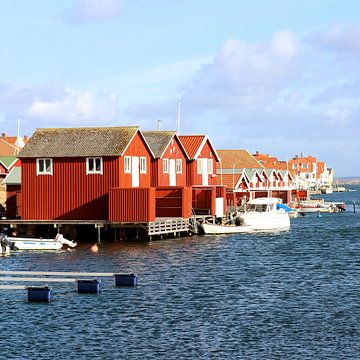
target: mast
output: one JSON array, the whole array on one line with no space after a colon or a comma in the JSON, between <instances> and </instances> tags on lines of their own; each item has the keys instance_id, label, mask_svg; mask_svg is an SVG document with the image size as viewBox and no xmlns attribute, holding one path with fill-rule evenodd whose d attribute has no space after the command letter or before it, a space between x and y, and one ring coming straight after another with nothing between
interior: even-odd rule
<instances>
[{"instance_id":1,"label":"mast","mask_svg":"<svg viewBox=\"0 0 360 360\"><path fill-rule=\"evenodd\" d=\"M180 135L180 129L181 113L181 96L179 96L178 101L178 110L177 114L176 131L177 135Z\"/></svg>"}]
</instances>

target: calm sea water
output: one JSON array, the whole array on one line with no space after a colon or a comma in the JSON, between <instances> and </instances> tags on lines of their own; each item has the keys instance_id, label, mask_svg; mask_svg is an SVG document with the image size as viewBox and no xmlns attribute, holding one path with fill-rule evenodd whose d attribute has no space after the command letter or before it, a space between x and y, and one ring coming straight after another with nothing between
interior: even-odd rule
<instances>
[{"instance_id":1,"label":"calm sea water","mask_svg":"<svg viewBox=\"0 0 360 360\"><path fill-rule=\"evenodd\" d=\"M360 187L351 187L359 191L340 194L326 195L327 199L347 201L348 212L340 214L311 215L293 220L291 231L275 234L192 237L148 243L110 243L101 245L99 253L91 253L88 245L79 246L75 251L14 253L10 258L0 258L0 268L4 270L54 270L120 272L134 272L139 275L140 286L133 288L113 288L113 279L103 280L104 290L100 295L78 295L75 284L54 284L54 301L48 304L27 303L25 290L0 290L2 308L1 319L1 359L224 359L359 359L360 352L360 207L354 215L351 204L354 199L360 206Z\"/></svg>"}]
</instances>

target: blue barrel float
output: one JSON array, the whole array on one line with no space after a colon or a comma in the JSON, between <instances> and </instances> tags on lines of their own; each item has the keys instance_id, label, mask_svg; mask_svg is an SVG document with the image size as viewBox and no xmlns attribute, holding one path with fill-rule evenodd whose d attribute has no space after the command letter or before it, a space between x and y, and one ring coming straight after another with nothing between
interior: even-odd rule
<instances>
[{"instance_id":1,"label":"blue barrel float","mask_svg":"<svg viewBox=\"0 0 360 360\"><path fill-rule=\"evenodd\" d=\"M99 293L101 290L100 285L101 287L101 280L93 279L80 279L82 280L77 280L78 286L78 293Z\"/></svg>"},{"instance_id":2,"label":"blue barrel float","mask_svg":"<svg viewBox=\"0 0 360 360\"><path fill-rule=\"evenodd\" d=\"M115 274L115 286L119 286L117 287L124 286L129 287L138 285L138 279L137 275L133 274Z\"/></svg>"},{"instance_id":3,"label":"blue barrel float","mask_svg":"<svg viewBox=\"0 0 360 360\"><path fill-rule=\"evenodd\" d=\"M28 301L31 302L51 302L53 298L53 292L51 287L47 286L29 286L31 287L27 287L28 295Z\"/></svg>"}]
</instances>

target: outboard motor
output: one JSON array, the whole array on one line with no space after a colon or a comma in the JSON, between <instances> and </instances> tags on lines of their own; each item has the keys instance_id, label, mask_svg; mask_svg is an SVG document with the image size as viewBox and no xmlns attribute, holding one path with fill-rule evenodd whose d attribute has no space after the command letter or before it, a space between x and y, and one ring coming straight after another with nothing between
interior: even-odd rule
<instances>
[{"instance_id":1,"label":"outboard motor","mask_svg":"<svg viewBox=\"0 0 360 360\"><path fill-rule=\"evenodd\" d=\"M9 255L10 253L11 243L8 238L4 233L1 233L0 236L0 242L2 253L2 255Z\"/></svg>"}]
</instances>

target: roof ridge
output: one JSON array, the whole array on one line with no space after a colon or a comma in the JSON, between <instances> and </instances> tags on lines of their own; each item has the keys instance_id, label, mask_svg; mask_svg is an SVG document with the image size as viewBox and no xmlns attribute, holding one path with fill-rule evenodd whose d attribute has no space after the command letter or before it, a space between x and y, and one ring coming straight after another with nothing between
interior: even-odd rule
<instances>
[{"instance_id":1,"label":"roof ridge","mask_svg":"<svg viewBox=\"0 0 360 360\"><path fill-rule=\"evenodd\" d=\"M58 128L38 128L34 131L50 131L48 132L55 131L63 130L61 131L68 130L78 131L83 130L102 130L131 129L140 129L140 126L133 125L135 126L103 126L83 127L72 127L66 128L68 127Z\"/></svg>"}]
</instances>

